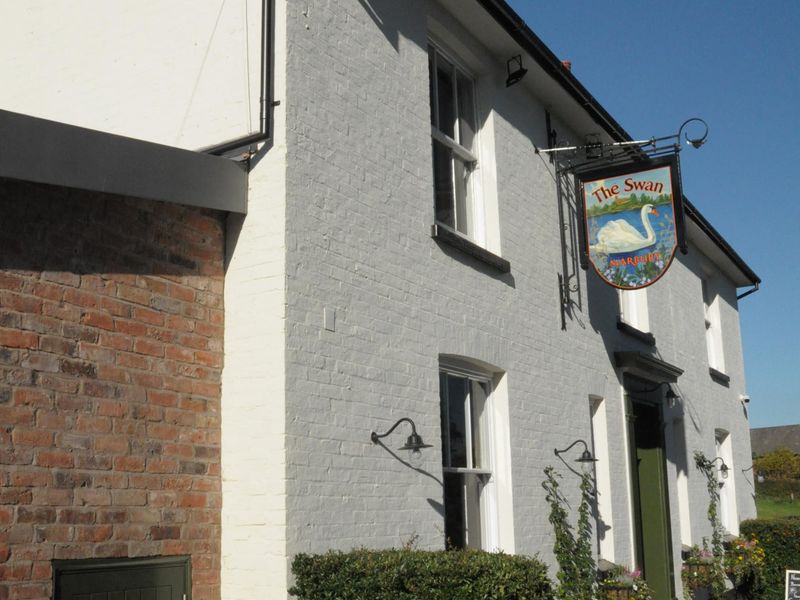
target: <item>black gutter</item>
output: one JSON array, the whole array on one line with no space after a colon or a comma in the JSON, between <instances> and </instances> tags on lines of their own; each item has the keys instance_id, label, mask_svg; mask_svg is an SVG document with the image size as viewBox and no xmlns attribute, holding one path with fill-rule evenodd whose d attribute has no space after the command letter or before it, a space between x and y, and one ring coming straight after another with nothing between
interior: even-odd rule
<instances>
[{"instance_id":1,"label":"black gutter","mask_svg":"<svg viewBox=\"0 0 800 600\"><path fill-rule=\"evenodd\" d=\"M204 153L215 155L221 155L259 143L270 143L272 139L272 116L273 108L276 104L273 97L274 91L274 34L275 28L274 7L274 0L262 0L261 58L260 64L261 82L259 132L204 149Z\"/></svg>"},{"instance_id":2,"label":"black gutter","mask_svg":"<svg viewBox=\"0 0 800 600\"><path fill-rule=\"evenodd\" d=\"M528 26L524 21L508 4L505 0L476 0L514 40L524 50L541 66L543 70L559 84L615 141L629 141L633 139L624 129L600 104L569 70L562 65L561 61ZM754 287L737 297L740 299L758 290L761 280L733 249L728 243L684 196L685 211L746 277L750 279Z\"/></svg>"}]
</instances>

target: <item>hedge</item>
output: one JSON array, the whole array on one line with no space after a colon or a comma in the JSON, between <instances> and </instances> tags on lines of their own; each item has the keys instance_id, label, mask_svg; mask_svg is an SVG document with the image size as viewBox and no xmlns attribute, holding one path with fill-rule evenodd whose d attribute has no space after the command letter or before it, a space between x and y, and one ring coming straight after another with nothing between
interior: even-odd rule
<instances>
[{"instance_id":1,"label":"hedge","mask_svg":"<svg viewBox=\"0 0 800 600\"><path fill-rule=\"evenodd\" d=\"M786 569L800 570L800 518L792 517L783 519L769 520L751 520L743 522L740 527L740 532L743 537L755 536L765 551L765 566L764 571L765 591L761 597L765 600L784 600L785 574Z\"/></svg>"},{"instance_id":2,"label":"hedge","mask_svg":"<svg viewBox=\"0 0 800 600\"><path fill-rule=\"evenodd\" d=\"M403 550L372 550L360 549L344 553L333 551L320 555L297 554L292 561L292 569L297 582L288 592L302 600L473 600L480 599L503 600L553 600L553 593L545 565L536 558L466 550L439 551Z\"/></svg>"},{"instance_id":3,"label":"hedge","mask_svg":"<svg viewBox=\"0 0 800 600\"><path fill-rule=\"evenodd\" d=\"M768 497L781 500L789 500L793 493L796 500L800 501L800 480L795 479L781 480L766 479L762 482L756 482L756 494L759 496Z\"/></svg>"}]
</instances>

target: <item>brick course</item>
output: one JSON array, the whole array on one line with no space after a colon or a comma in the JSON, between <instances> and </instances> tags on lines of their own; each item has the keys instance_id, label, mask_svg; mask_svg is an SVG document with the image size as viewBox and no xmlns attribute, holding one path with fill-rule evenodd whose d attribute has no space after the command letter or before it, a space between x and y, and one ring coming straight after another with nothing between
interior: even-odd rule
<instances>
[{"instance_id":1,"label":"brick course","mask_svg":"<svg viewBox=\"0 0 800 600\"><path fill-rule=\"evenodd\" d=\"M0 180L0 465L0 599L51 598L51 559L192 554L195 600L219 599L220 539L220 375L222 366L223 217L213 211Z\"/></svg>"}]
</instances>

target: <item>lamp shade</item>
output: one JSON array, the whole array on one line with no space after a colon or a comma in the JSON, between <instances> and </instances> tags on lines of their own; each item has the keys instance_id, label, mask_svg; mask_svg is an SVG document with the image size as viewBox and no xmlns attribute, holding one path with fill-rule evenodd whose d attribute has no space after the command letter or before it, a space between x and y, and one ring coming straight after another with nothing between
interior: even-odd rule
<instances>
[{"instance_id":1,"label":"lamp shade","mask_svg":"<svg viewBox=\"0 0 800 600\"><path fill-rule=\"evenodd\" d=\"M408 437L406 443L400 450L407 450L413 452L418 452L422 449L432 447L431 445L425 444L420 435L413 431Z\"/></svg>"}]
</instances>

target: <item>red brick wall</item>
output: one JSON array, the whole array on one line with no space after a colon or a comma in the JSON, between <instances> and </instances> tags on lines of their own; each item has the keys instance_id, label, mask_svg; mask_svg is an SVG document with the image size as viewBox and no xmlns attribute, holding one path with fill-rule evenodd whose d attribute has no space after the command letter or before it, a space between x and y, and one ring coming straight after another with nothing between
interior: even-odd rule
<instances>
[{"instance_id":1,"label":"red brick wall","mask_svg":"<svg viewBox=\"0 0 800 600\"><path fill-rule=\"evenodd\" d=\"M220 537L220 374L222 365L224 234L221 214L157 202L128 199L0 180L0 600L51 598L52 559L191 554L194 600L219 599Z\"/></svg>"}]
</instances>

